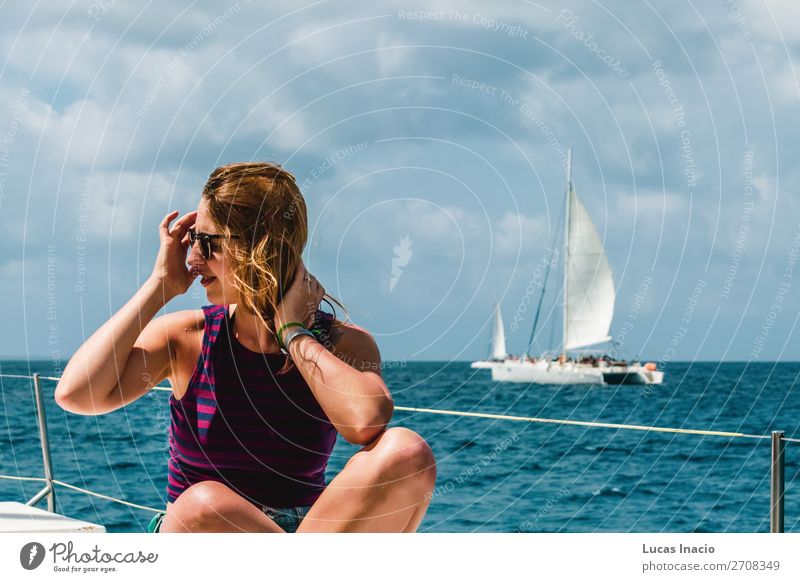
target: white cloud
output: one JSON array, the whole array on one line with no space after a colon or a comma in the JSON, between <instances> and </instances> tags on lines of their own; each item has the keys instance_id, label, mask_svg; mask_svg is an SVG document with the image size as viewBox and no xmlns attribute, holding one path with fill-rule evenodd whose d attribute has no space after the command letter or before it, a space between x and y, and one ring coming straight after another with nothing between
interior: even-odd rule
<instances>
[{"instance_id":1,"label":"white cloud","mask_svg":"<svg viewBox=\"0 0 800 582\"><path fill-rule=\"evenodd\" d=\"M740 0L742 18L741 22L743 27L751 27L754 35L754 41L762 41L767 39L781 43L787 42L794 43L800 41L800 5L794 0Z\"/></svg>"},{"instance_id":2,"label":"white cloud","mask_svg":"<svg viewBox=\"0 0 800 582\"><path fill-rule=\"evenodd\" d=\"M104 239L127 240L133 238L141 230L153 231L151 235L142 233L144 239L154 235L157 239L157 226L163 217L171 208L164 210L168 206L180 207L183 191L176 196L174 191L177 187L174 176L160 173L150 174L131 172L104 172L94 174L90 197L89 224L89 232ZM184 207L182 214L195 208Z\"/></svg>"},{"instance_id":3,"label":"white cloud","mask_svg":"<svg viewBox=\"0 0 800 582\"><path fill-rule=\"evenodd\" d=\"M411 65L415 50L410 48L397 48L411 43L403 37L398 35L392 35L385 31L381 31L378 36L376 44L379 50L375 53L377 64L377 71L379 76L383 77L401 74L407 70L407 67Z\"/></svg>"},{"instance_id":4,"label":"white cloud","mask_svg":"<svg viewBox=\"0 0 800 582\"><path fill-rule=\"evenodd\" d=\"M545 215L527 216L506 211L493 225L493 248L494 260L499 264L511 266L518 261L523 264L535 262L549 244L552 237L552 229L548 226ZM554 223L551 227L557 227Z\"/></svg>"}]
</instances>

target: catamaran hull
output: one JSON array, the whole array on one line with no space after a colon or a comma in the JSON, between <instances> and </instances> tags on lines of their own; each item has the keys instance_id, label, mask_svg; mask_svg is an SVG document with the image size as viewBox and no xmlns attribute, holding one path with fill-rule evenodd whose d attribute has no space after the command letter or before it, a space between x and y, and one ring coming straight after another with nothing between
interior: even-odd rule
<instances>
[{"instance_id":1,"label":"catamaran hull","mask_svg":"<svg viewBox=\"0 0 800 582\"><path fill-rule=\"evenodd\" d=\"M491 366L492 380L500 382L513 382L555 385L578 384L604 384L602 371L596 367L572 364L560 365L556 362L528 363L523 364L522 363L499 363Z\"/></svg>"},{"instance_id":2,"label":"catamaran hull","mask_svg":"<svg viewBox=\"0 0 800 582\"><path fill-rule=\"evenodd\" d=\"M656 370L648 370L640 368L630 368L618 370L604 371L603 375L605 383L613 385L636 385L659 384L663 383L664 372Z\"/></svg>"},{"instance_id":3,"label":"catamaran hull","mask_svg":"<svg viewBox=\"0 0 800 582\"><path fill-rule=\"evenodd\" d=\"M486 360L471 363L472 369L491 369L492 381L503 382L512 382L554 385L583 384L636 385L659 384L663 383L664 371L649 370L641 366L617 367L597 367L584 364L548 362L544 361L522 363L513 360L502 362Z\"/></svg>"}]
</instances>

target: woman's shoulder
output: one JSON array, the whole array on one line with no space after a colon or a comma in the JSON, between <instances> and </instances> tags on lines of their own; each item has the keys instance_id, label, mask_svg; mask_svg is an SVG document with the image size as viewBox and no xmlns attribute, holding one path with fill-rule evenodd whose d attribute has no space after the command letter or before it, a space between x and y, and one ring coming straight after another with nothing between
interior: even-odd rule
<instances>
[{"instance_id":1,"label":"woman's shoulder","mask_svg":"<svg viewBox=\"0 0 800 582\"><path fill-rule=\"evenodd\" d=\"M170 313L166 319L170 339L180 346L185 346L187 341L194 343L193 341L197 334L202 334L205 328L207 307L195 309L182 310Z\"/></svg>"},{"instance_id":2,"label":"woman's shoulder","mask_svg":"<svg viewBox=\"0 0 800 582\"><path fill-rule=\"evenodd\" d=\"M202 342L206 321L205 308L197 309L182 310L170 313L166 318L170 342L173 347L174 364L172 375L168 378L173 389L173 396L180 401L185 393L196 362L202 348Z\"/></svg>"},{"instance_id":3,"label":"woman's shoulder","mask_svg":"<svg viewBox=\"0 0 800 582\"><path fill-rule=\"evenodd\" d=\"M380 353L377 345L371 333L365 328L350 321L341 321L330 314L325 314L328 318L329 330L326 338L324 334L319 334L318 338L329 350L356 369L363 371L371 370L380 373Z\"/></svg>"},{"instance_id":4,"label":"woman's shoulder","mask_svg":"<svg viewBox=\"0 0 800 582\"><path fill-rule=\"evenodd\" d=\"M197 309L190 309L177 311L172 314L174 318L175 325L179 326L183 325L190 326L195 330L202 331L207 321L217 319L223 316L226 311L226 306L220 305L207 305Z\"/></svg>"}]
</instances>

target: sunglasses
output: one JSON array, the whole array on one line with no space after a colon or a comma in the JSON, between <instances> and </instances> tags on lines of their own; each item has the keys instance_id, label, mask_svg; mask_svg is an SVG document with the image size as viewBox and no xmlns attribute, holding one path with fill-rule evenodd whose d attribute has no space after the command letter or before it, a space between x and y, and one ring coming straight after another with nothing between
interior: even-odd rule
<instances>
[{"instance_id":1,"label":"sunglasses","mask_svg":"<svg viewBox=\"0 0 800 582\"><path fill-rule=\"evenodd\" d=\"M198 232L193 228L189 228L188 231L190 243L190 249L199 239L201 252L205 260L209 260L213 251L212 242L215 239L230 238L242 238L242 236L236 235L231 235L227 238L225 235L213 234Z\"/></svg>"}]
</instances>

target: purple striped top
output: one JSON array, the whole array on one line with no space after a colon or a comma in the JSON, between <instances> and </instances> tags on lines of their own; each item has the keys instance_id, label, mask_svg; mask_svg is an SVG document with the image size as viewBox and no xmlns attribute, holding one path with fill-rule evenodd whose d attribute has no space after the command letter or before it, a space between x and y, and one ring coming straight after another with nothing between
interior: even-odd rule
<instances>
[{"instance_id":1,"label":"purple striped top","mask_svg":"<svg viewBox=\"0 0 800 582\"><path fill-rule=\"evenodd\" d=\"M205 322L202 350L185 394L180 400L170 397L171 423L169 431L168 500L173 503L188 486L203 480L222 482L254 504L280 508L313 504L325 488L325 470L336 439L336 432L296 366L283 375L275 374L283 367L285 356L281 353L263 354L246 349L230 332L232 319L227 305L209 305L203 307ZM329 333L333 316L318 310L314 327Z\"/></svg>"}]
</instances>

